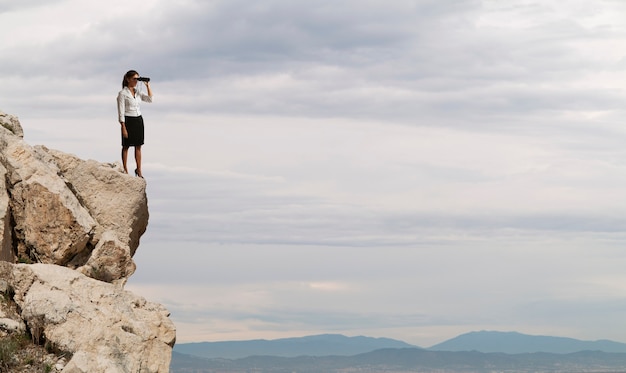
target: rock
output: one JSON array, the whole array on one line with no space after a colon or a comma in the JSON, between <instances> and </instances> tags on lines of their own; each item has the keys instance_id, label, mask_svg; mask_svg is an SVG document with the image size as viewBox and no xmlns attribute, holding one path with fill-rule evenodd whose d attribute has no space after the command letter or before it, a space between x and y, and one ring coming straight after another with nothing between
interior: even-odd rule
<instances>
[{"instance_id":1,"label":"rock","mask_svg":"<svg viewBox=\"0 0 626 373\"><path fill-rule=\"evenodd\" d=\"M14 299L21 310L21 315L35 338L44 340L56 349L70 353L72 357L66 364L64 372L106 373L113 372L168 372L172 348L175 342L175 327L168 317L169 313L163 306L150 302L117 286L89 278L76 271L61 266L46 264L11 264L0 265L0 271L12 271L10 275L6 274L15 293Z\"/></svg>"},{"instance_id":2,"label":"rock","mask_svg":"<svg viewBox=\"0 0 626 373\"><path fill-rule=\"evenodd\" d=\"M12 242L11 215L9 209L9 197L5 182L2 181L6 179L6 170L0 163L0 260L12 262L15 260L12 248Z\"/></svg>"},{"instance_id":3,"label":"rock","mask_svg":"<svg viewBox=\"0 0 626 373\"><path fill-rule=\"evenodd\" d=\"M7 141L7 137L0 135L0 145L3 149L0 159L7 171L9 183L6 187L10 195L9 206L14 223L13 232L17 241L18 255L34 258L38 262L65 265L80 252L86 249L95 228L96 223L54 168L38 159L33 148L20 139L19 141Z\"/></svg>"},{"instance_id":4,"label":"rock","mask_svg":"<svg viewBox=\"0 0 626 373\"><path fill-rule=\"evenodd\" d=\"M65 368L66 364L66 360L63 358L62 358L58 360L55 365L55 369L60 372L61 371Z\"/></svg>"},{"instance_id":5,"label":"rock","mask_svg":"<svg viewBox=\"0 0 626 373\"><path fill-rule=\"evenodd\" d=\"M9 131L13 135L18 137L23 138L23 130L19 121L17 117L10 115L0 111L0 126Z\"/></svg>"},{"instance_id":6,"label":"rock","mask_svg":"<svg viewBox=\"0 0 626 373\"><path fill-rule=\"evenodd\" d=\"M32 348L49 348L60 352L59 356L52 354L47 359L46 366L67 373L131 372L146 373L168 373L172 350L176 337L175 328L165 308L122 289L128 278L134 273L136 266L132 258L147 227L149 215L148 211L145 180L124 174L120 165L87 160L42 146L30 146L23 140L23 130L17 118L0 112L0 294L4 300L0 302L0 337L29 333L33 340ZM26 350L21 355L27 356L30 350Z\"/></svg>"},{"instance_id":7,"label":"rock","mask_svg":"<svg viewBox=\"0 0 626 373\"><path fill-rule=\"evenodd\" d=\"M75 269L88 276L104 281L123 285L134 272L136 267L132 259L139 245L141 235L146 231L149 216L148 212L145 180L124 174L119 164L100 163L92 160L84 161L75 156L41 146L31 146L11 131L20 132L21 128L18 121L5 119L9 124L0 128L0 201L0 260L15 262L15 256L27 262L55 264Z\"/></svg>"},{"instance_id":8,"label":"rock","mask_svg":"<svg viewBox=\"0 0 626 373\"><path fill-rule=\"evenodd\" d=\"M112 164L103 164L92 160L84 161L75 156L41 146L36 146L35 150L38 157L47 164L54 164L73 192L96 222L92 237L89 243L95 249L87 255L77 256L70 266L91 277L105 281L123 284L134 272L136 267L132 260L140 241L140 237L146 230L149 217L145 187L145 180L124 175L121 168Z\"/></svg>"},{"instance_id":9,"label":"rock","mask_svg":"<svg viewBox=\"0 0 626 373\"><path fill-rule=\"evenodd\" d=\"M112 231L122 243L128 246L133 256L139 244L140 237L146 230L149 217L144 179L128 177L118 165L100 163L92 160L84 161L75 156L40 146L35 147L40 155L45 154L51 157L40 156L43 159L50 160L55 163L64 178L98 224L95 233L95 244L105 231Z\"/></svg>"},{"instance_id":10,"label":"rock","mask_svg":"<svg viewBox=\"0 0 626 373\"><path fill-rule=\"evenodd\" d=\"M2 330L6 332L19 333L23 333L27 330L23 322L18 321L8 318L0 318L0 330Z\"/></svg>"},{"instance_id":11,"label":"rock","mask_svg":"<svg viewBox=\"0 0 626 373\"><path fill-rule=\"evenodd\" d=\"M123 284L128 277L134 273L136 267L134 262L131 257L131 253L128 245L123 244L114 233L110 231L106 231L102 235L96 247L92 252L86 264L78 268L78 271L92 278L108 282Z\"/></svg>"}]
</instances>

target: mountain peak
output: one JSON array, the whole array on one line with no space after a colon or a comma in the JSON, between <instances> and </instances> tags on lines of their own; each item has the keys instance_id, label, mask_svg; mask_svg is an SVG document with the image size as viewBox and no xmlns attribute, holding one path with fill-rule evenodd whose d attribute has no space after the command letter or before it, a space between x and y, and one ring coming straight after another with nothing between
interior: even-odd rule
<instances>
[{"instance_id":1,"label":"mountain peak","mask_svg":"<svg viewBox=\"0 0 626 373\"><path fill-rule=\"evenodd\" d=\"M584 341L571 338L529 335L511 331L507 332L497 331L487 331L483 330L466 333L429 348L430 350L443 351L477 351L486 353L495 352L499 352L512 354L542 352L553 353L571 353L588 350L621 353L626 353L626 344L607 340L593 341Z\"/></svg>"}]
</instances>

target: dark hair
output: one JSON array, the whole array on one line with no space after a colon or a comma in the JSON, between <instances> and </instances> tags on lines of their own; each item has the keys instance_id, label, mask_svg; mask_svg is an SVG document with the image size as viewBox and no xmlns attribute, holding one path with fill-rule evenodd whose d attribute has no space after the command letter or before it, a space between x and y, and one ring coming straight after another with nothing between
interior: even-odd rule
<instances>
[{"instance_id":1,"label":"dark hair","mask_svg":"<svg viewBox=\"0 0 626 373\"><path fill-rule=\"evenodd\" d=\"M139 73L137 71L133 70L129 70L124 76L123 78L122 85L123 88L128 86L128 79L134 76L135 75L139 75Z\"/></svg>"}]
</instances>

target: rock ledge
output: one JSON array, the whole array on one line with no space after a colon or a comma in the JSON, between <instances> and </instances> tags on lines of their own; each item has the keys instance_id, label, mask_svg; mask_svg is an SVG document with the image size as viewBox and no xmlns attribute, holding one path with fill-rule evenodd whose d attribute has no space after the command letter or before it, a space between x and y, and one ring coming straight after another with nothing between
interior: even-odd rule
<instances>
[{"instance_id":1,"label":"rock ledge","mask_svg":"<svg viewBox=\"0 0 626 373\"><path fill-rule=\"evenodd\" d=\"M44 344L65 357L57 361L55 369L70 373L127 372L168 372L172 348L175 342L175 329L165 308L124 290L123 286L136 269L133 257L148 223L148 212L145 180L124 174L120 165L81 160L75 156L41 146L31 146L24 142L22 127L16 117L0 112L0 237L0 294L15 307L9 307L7 302L0 304L0 339L9 335L29 334L35 343Z\"/></svg>"}]
</instances>

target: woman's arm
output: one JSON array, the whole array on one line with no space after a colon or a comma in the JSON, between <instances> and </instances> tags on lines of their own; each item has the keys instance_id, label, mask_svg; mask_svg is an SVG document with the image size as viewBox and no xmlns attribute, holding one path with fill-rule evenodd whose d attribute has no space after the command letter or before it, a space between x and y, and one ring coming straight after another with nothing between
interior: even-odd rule
<instances>
[{"instance_id":1,"label":"woman's arm","mask_svg":"<svg viewBox=\"0 0 626 373\"><path fill-rule=\"evenodd\" d=\"M117 101L118 119L121 124L125 121L125 100L123 95L121 91L117 97Z\"/></svg>"},{"instance_id":2,"label":"woman's arm","mask_svg":"<svg viewBox=\"0 0 626 373\"><path fill-rule=\"evenodd\" d=\"M118 119L121 126L121 130L123 138L128 138L128 134L125 125L125 100L121 91L118 95L117 99Z\"/></svg>"},{"instance_id":3,"label":"woman's arm","mask_svg":"<svg viewBox=\"0 0 626 373\"><path fill-rule=\"evenodd\" d=\"M141 93L141 97L142 101L150 103L152 102L152 98L153 96L151 88L149 82L144 82L145 85L147 90L147 94Z\"/></svg>"}]
</instances>

